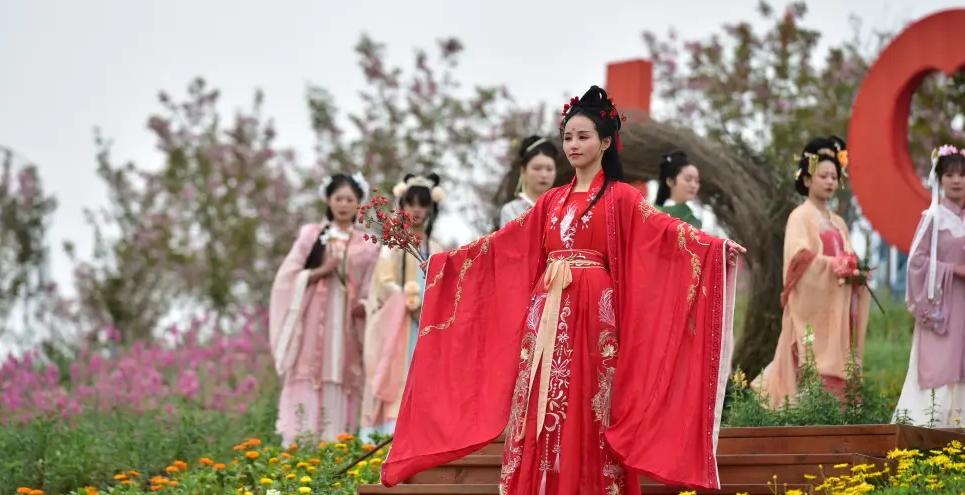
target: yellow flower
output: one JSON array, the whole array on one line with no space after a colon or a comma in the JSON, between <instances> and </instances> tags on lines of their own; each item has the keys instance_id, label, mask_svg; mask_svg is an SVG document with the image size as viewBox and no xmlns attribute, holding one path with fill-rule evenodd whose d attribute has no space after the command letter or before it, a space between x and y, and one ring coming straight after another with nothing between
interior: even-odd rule
<instances>
[{"instance_id":1,"label":"yellow flower","mask_svg":"<svg viewBox=\"0 0 965 495\"><path fill-rule=\"evenodd\" d=\"M815 480L817 476L809 474L804 474L803 477L808 480Z\"/></svg>"},{"instance_id":2,"label":"yellow flower","mask_svg":"<svg viewBox=\"0 0 965 495\"><path fill-rule=\"evenodd\" d=\"M683 491L678 493L680 494L678 495L696 495L696 492L694 491Z\"/></svg>"},{"instance_id":3,"label":"yellow flower","mask_svg":"<svg viewBox=\"0 0 965 495\"><path fill-rule=\"evenodd\" d=\"M299 481L302 483L311 483L312 479L312 478L308 476L304 476L299 479Z\"/></svg>"},{"instance_id":4,"label":"yellow flower","mask_svg":"<svg viewBox=\"0 0 965 495\"><path fill-rule=\"evenodd\" d=\"M252 495L254 494L250 491L246 490L244 491L244 495Z\"/></svg>"},{"instance_id":5,"label":"yellow flower","mask_svg":"<svg viewBox=\"0 0 965 495\"><path fill-rule=\"evenodd\" d=\"M838 469L847 468L849 465L847 463L842 463L832 466L836 469Z\"/></svg>"},{"instance_id":6,"label":"yellow flower","mask_svg":"<svg viewBox=\"0 0 965 495\"><path fill-rule=\"evenodd\" d=\"M253 460L257 459L260 455L259 452L255 451L248 451L244 454L246 459Z\"/></svg>"},{"instance_id":7,"label":"yellow flower","mask_svg":"<svg viewBox=\"0 0 965 495\"><path fill-rule=\"evenodd\" d=\"M128 479L127 475L123 473L113 475L113 479L117 481L124 481Z\"/></svg>"},{"instance_id":8,"label":"yellow flower","mask_svg":"<svg viewBox=\"0 0 965 495\"><path fill-rule=\"evenodd\" d=\"M378 458L374 458L369 461L369 464L373 466L373 467L377 467L383 463L382 459Z\"/></svg>"},{"instance_id":9,"label":"yellow flower","mask_svg":"<svg viewBox=\"0 0 965 495\"><path fill-rule=\"evenodd\" d=\"M269 478L265 477L264 477L259 480L259 481L261 484L266 486L271 485L273 484L273 480Z\"/></svg>"},{"instance_id":10,"label":"yellow flower","mask_svg":"<svg viewBox=\"0 0 965 495\"><path fill-rule=\"evenodd\" d=\"M277 457L273 457L268 460L269 464L275 464L279 462Z\"/></svg>"},{"instance_id":11,"label":"yellow flower","mask_svg":"<svg viewBox=\"0 0 965 495\"><path fill-rule=\"evenodd\" d=\"M801 490L795 489L790 489L785 492L785 495L804 495L804 494Z\"/></svg>"},{"instance_id":12,"label":"yellow flower","mask_svg":"<svg viewBox=\"0 0 965 495\"><path fill-rule=\"evenodd\" d=\"M305 468L309 467L309 464L306 462L302 461L302 462L297 463L296 467L299 468Z\"/></svg>"},{"instance_id":13,"label":"yellow flower","mask_svg":"<svg viewBox=\"0 0 965 495\"><path fill-rule=\"evenodd\" d=\"M341 487L341 483L339 482L335 482L333 485L333 487L337 488Z\"/></svg>"},{"instance_id":14,"label":"yellow flower","mask_svg":"<svg viewBox=\"0 0 965 495\"><path fill-rule=\"evenodd\" d=\"M347 450L347 445L344 443L337 443L335 446L336 449L341 450Z\"/></svg>"},{"instance_id":15,"label":"yellow flower","mask_svg":"<svg viewBox=\"0 0 965 495\"><path fill-rule=\"evenodd\" d=\"M304 487L299 487L298 492L302 494L310 494L312 490L310 487L306 487L302 486Z\"/></svg>"},{"instance_id":16,"label":"yellow flower","mask_svg":"<svg viewBox=\"0 0 965 495\"><path fill-rule=\"evenodd\" d=\"M363 468L367 466L368 464L368 462L363 460L363 461L358 462L357 466L359 467L357 468Z\"/></svg>"},{"instance_id":17,"label":"yellow flower","mask_svg":"<svg viewBox=\"0 0 965 495\"><path fill-rule=\"evenodd\" d=\"M291 480L296 478L296 475L293 473L289 473L286 477L286 479Z\"/></svg>"},{"instance_id":18,"label":"yellow flower","mask_svg":"<svg viewBox=\"0 0 965 495\"><path fill-rule=\"evenodd\" d=\"M308 466L306 469L306 471L310 473L314 473L316 470L317 469L313 466Z\"/></svg>"}]
</instances>

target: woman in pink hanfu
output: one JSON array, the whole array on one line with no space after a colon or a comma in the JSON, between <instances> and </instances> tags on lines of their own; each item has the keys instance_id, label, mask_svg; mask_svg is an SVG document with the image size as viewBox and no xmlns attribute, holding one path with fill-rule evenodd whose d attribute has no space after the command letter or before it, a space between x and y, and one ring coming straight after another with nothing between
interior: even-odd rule
<instances>
[{"instance_id":1,"label":"woman in pink hanfu","mask_svg":"<svg viewBox=\"0 0 965 495\"><path fill-rule=\"evenodd\" d=\"M355 223L357 211L368 187L361 175L335 174L322 185L327 207L326 222L302 226L297 239L278 271L272 287L269 324L271 349L277 371L283 382L276 428L287 446L299 436L306 435L325 440L335 440L340 433L353 432L358 428L363 384L362 348L365 314L362 302L367 295L369 281L379 252L378 247L363 239L364 233Z\"/></svg>"},{"instance_id":2,"label":"woman in pink hanfu","mask_svg":"<svg viewBox=\"0 0 965 495\"><path fill-rule=\"evenodd\" d=\"M929 209L924 212L914 240L908 265L906 300L916 322L908 370L894 419L904 418L915 424L939 427L960 427L965 416L965 152L946 144L934 152L932 177L933 200Z\"/></svg>"}]
</instances>

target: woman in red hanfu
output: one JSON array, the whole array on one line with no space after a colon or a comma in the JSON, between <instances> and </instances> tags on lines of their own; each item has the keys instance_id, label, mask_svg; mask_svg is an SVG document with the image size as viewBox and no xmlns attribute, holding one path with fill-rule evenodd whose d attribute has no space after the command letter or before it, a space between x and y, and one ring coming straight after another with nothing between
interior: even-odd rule
<instances>
[{"instance_id":1,"label":"woman in red hanfu","mask_svg":"<svg viewBox=\"0 0 965 495\"><path fill-rule=\"evenodd\" d=\"M636 188L623 183L618 148L621 117L604 91L596 86L564 107L561 129L565 154L577 172L573 182L545 193L528 213L478 242L430 258L418 343L405 388L392 449L382 471L382 483L391 487L417 472L467 455L507 432L499 492L506 494L596 494L639 493L638 473L665 483L695 487L719 487L715 454L717 432L729 366L734 272L741 246L706 234L653 208Z\"/></svg>"}]
</instances>

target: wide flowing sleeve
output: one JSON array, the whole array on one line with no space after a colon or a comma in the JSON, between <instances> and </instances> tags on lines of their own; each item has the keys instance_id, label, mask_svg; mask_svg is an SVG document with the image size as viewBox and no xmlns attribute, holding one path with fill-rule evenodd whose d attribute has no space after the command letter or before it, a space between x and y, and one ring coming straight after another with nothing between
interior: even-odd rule
<instances>
[{"instance_id":1,"label":"wide flowing sleeve","mask_svg":"<svg viewBox=\"0 0 965 495\"><path fill-rule=\"evenodd\" d=\"M387 486L396 485L417 472L461 457L480 448L498 436L507 424L521 341L531 289L545 266L542 244L545 203L552 194L547 193L535 207L496 232L458 249L433 255L430 259L420 325L420 334L405 387L392 448L382 469L382 482Z\"/></svg>"},{"instance_id":2,"label":"wide flowing sleeve","mask_svg":"<svg viewBox=\"0 0 965 495\"><path fill-rule=\"evenodd\" d=\"M906 297L909 309L915 318L916 322L921 328L943 334L947 332L948 328L946 311L952 304L952 286L955 277L954 264L934 259L935 271L933 286L929 288L929 273L931 261L932 230L936 224L936 215L924 214L916 231L915 241L907 266L907 278Z\"/></svg>"},{"instance_id":3,"label":"wide flowing sleeve","mask_svg":"<svg viewBox=\"0 0 965 495\"><path fill-rule=\"evenodd\" d=\"M725 390L730 368L735 267L727 267L725 241L701 232L690 225L656 210L635 189L617 188L613 205L608 205L608 222L618 227L611 233L610 262L617 298L619 346L612 390L610 424L606 434L607 442L625 467L664 483L705 488L719 488L715 451Z\"/></svg>"},{"instance_id":4,"label":"wide flowing sleeve","mask_svg":"<svg viewBox=\"0 0 965 495\"><path fill-rule=\"evenodd\" d=\"M269 342L277 367L283 367L282 362L289 361L292 356L287 356L290 350L290 344L291 339L284 336L286 327L290 330L294 327L285 324L286 320L300 317L301 310L300 295L306 290L308 275L303 274L305 261L320 231L320 225L303 225L299 231L298 236L280 266L273 281L270 297L269 308ZM298 302L293 309L293 301ZM283 345L283 341L290 342Z\"/></svg>"}]
</instances>

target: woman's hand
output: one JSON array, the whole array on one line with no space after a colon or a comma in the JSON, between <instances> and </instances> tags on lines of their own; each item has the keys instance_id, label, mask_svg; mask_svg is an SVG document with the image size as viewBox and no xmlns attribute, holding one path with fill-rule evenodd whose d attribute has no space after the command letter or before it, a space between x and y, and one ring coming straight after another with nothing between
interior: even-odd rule
<instances>
[{"instance_id":1,"label":"woman's hand","mask_svg":"<svg viewBox=\"0 0 965 495\"><path fill-rule=\"evenodd\" d=\"M729 266L737 266L737 261L739 256L743 256L747 252L746 248L735 242L730 240L726 240L725 244L727 252L727 261Z\"/></svg>"}]
</instances>

